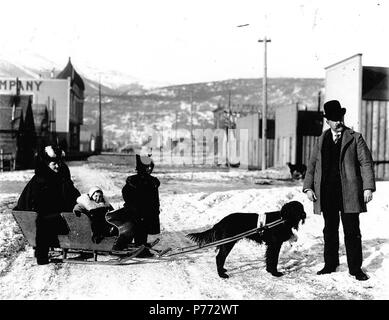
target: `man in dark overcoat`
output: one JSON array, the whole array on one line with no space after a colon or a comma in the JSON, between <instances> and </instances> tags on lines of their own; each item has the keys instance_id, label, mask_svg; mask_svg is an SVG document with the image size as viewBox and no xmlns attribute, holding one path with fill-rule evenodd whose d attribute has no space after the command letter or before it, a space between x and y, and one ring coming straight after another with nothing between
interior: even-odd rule
<instances>
[{"instance_id":1,"label":"man in dark overcoat","mask_svg":"<svg viewBox=\"0 0 389 320\"><path fill-rule=\"evenodd\" d=\"M372 192L376 190L372 156L361 134L349 128L344 125L344 115L346 111L336 99L324 103L324 116L330 128L323 132L313 150L308 166L303 186L303 190L314 205L314 213L319 214L323 213L324 221L324 268L316 274L326 274L335 272L339 264L339 224L341 218L342 221L349 273L359 280L367 280L368 276L362 271L362 247L359 223L359 213L368 211L366 205L372 198Z\"/></svg>"},{"instance_id":2,"label":"man in dark overcoat","mask_svg":"<svg viewBox=\"0 0 389 320\"><path fill-rule=\"evenodd\" d=\"M136 245L147 245L147 238L150 233L152 235L160 233L160 222L159 218L160 210L159 191L160 181L155 177L151 175L155 164L149 156L144 156L136 155L136 168L137 174L129 176L126 180L126 183L122 190L122 195L125 202L124 204L124 208L126 212L131 218L134 240ZM146 249L138 256L152 256L152 254Z\"/></svg>"},{"instance_id":3,"label":"man in dark overcoat","mask_svg":"<svg viewBox=\"0 0 389 320\"><path fill-rule=\"evenodd\" d=\"M27 184L19 197L17 205L15 209L20 210L34 211L37 212L36 227L36 239L35 256L39 265L49 263L48 255L49 251L49 247L59 247L57 234L68 234L68 226L59 213L66 211L71 211L76 203L76 200L80 193L74 186L68 166L64 162L65 153L55 145L48 145L37 155L36 159L35 174Z\"/></svg>"}]
</instances>

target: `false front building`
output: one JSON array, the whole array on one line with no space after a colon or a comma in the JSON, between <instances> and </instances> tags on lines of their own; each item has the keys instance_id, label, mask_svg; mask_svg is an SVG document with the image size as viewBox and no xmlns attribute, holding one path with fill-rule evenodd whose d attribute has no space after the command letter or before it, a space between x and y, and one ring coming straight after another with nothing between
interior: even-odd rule
<instances>
[{"instance_id":1,"label":"false front building","mask_svg":"<svg viewBox=\"0 0 389 320\"><path fill-rule=\"evenodd\" d=\"M80 127L83 123L83 109L85 85L82 79L75 70L69 58L68 64L56 77L47 79L43 78L32 79L22 78L0 78L0 148L4 153L13 154L17 159L17 154L20 150L27 128L31 139L31 134L37 137L25 146L31 148L35 153L41 144L52 143L57 143L69 154L80 152Z\"/></svg>"},{"instance_id":2,"label":"false front building","mask_svg":"<svg viewBox=\"0 0 389 320\"><path fill-rule=\"evenodd\" d=\"M42 78L33 79L21 78L0 78L0 148L5 153L17 155L18 149L18 136L20 140L26 125L36 138L31 147L36 150L40 144L57 143L69 154L80 152L80 127L83 123L83 111L85 86L81 76L77 73L69 59L68 65L56 76L48 79ZM26 117L31 107L32 116Z\"/></svg>"}]
</instances>

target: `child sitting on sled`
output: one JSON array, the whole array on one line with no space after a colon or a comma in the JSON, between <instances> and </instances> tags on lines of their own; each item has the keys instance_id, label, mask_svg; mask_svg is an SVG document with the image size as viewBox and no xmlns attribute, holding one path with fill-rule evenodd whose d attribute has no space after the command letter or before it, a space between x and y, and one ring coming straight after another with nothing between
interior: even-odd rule
<instances>
[{"instance_id":1,"label":"child sitting on sled","mask_svg":"<svg viewBox=\"0 0 389 320\"><path fill-rule=\"evenodd\" d=\"M82 213L88 216L91 222L92 236L92 241L97 244L101 242L104 237L113 236L118 235L118 231L116 227L108 223L105 218L105 214L109 211L115 210L104 195L102 190L99 186L95 186L89 189L88 193L80 195L77 199L77 203L73 210L76 216L80 217Z\"/></svg>"}]
</instances>

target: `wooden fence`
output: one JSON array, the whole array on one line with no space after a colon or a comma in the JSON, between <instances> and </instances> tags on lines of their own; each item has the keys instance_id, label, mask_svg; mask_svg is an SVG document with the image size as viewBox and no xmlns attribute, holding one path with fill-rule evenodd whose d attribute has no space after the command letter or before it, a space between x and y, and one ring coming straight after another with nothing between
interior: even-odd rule
<instances>
[{"instance_id":1,"label":"wooden fence","mask_svg":"<svg viewBox=\"0 0 389 320\"><path fill-rule=\"evenodd\" d=\"M248 142L248 162L247 164L249 169L261 169L262 165L262 139L249 139ZM266 168L274 166L274 157L275 139L267 139L266 144Z\"/></svg>"},{"instance_id":2,"label":"wooden fence","mask_svg":"<svg viewBox=\"0 0 389 320\"><path fill-rule=\"evenodd\" d=\"M192 144L189 138L175 144L170 143L171 137L165 134L164 136L155 137L156 144L149 146L155 162L160 165L209 166L236 166L247 169L261 169L261 163L262 139L251 139L246 136L241 138L235 134L231 134L227 140L225 135L210 137L200 136L196 136ZM274 139L267 139L266 167L270 167L274 166L274 150L275 144Z\"/></svg>"},{"instance_id":3,"label":"wooden fence","mask_svg":"<svg viewBox=\"0 0 389 320\"><path fill-rule=\"evenodd\" d=\"M308 166L309 160L313 151L313 149L318 140L319 137L315 136L303 136L302 139L302 163Z\"/></svg>"},{"instance_id":4,"label":"wooden fence","mask_svg":"<svg viewBox=\"0 0 389 320\"><path fill-rule=\"evenodd\" d=\"M381 179L389 179L389 143L388 139L389 131L389 101L362 100L361 121L361 132L366 142L372 153L376 178Z\"/></svg>"},{"instance_id":5,"label":"wooden fence","mask_svg":"<svg viewBox=\"0 0 389 320\"><path fill-rule=\"evenodd\" d=\"M300 139L296 139L296 136L285 136L283 137L278 137L276 142L275 163L276 166L283 166L288 162L295 163L300 162L303 164L307 165L309 161L311 155L316 142L317 142L318 138L317 136L300 136Z\"/></svg>"}]
</instances>

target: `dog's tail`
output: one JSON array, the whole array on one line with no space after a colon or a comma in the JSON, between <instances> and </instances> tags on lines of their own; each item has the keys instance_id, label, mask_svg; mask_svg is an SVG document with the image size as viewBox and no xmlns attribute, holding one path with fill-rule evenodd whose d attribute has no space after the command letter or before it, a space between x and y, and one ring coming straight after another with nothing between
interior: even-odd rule
<instances>
[{"instance_id":1,"label":"dog's tail","mask_svg":"<svg viewBox=\"0 0 389 320\"><path fill-rule=\"evenodd\" d=\"M191 233L186 235L186 237L187 237L198 244L200 246L213 242L218 240L216 234L216 229L214 228L212 228L205 231L197 233Z\"/></svg>"}]
</instances>

